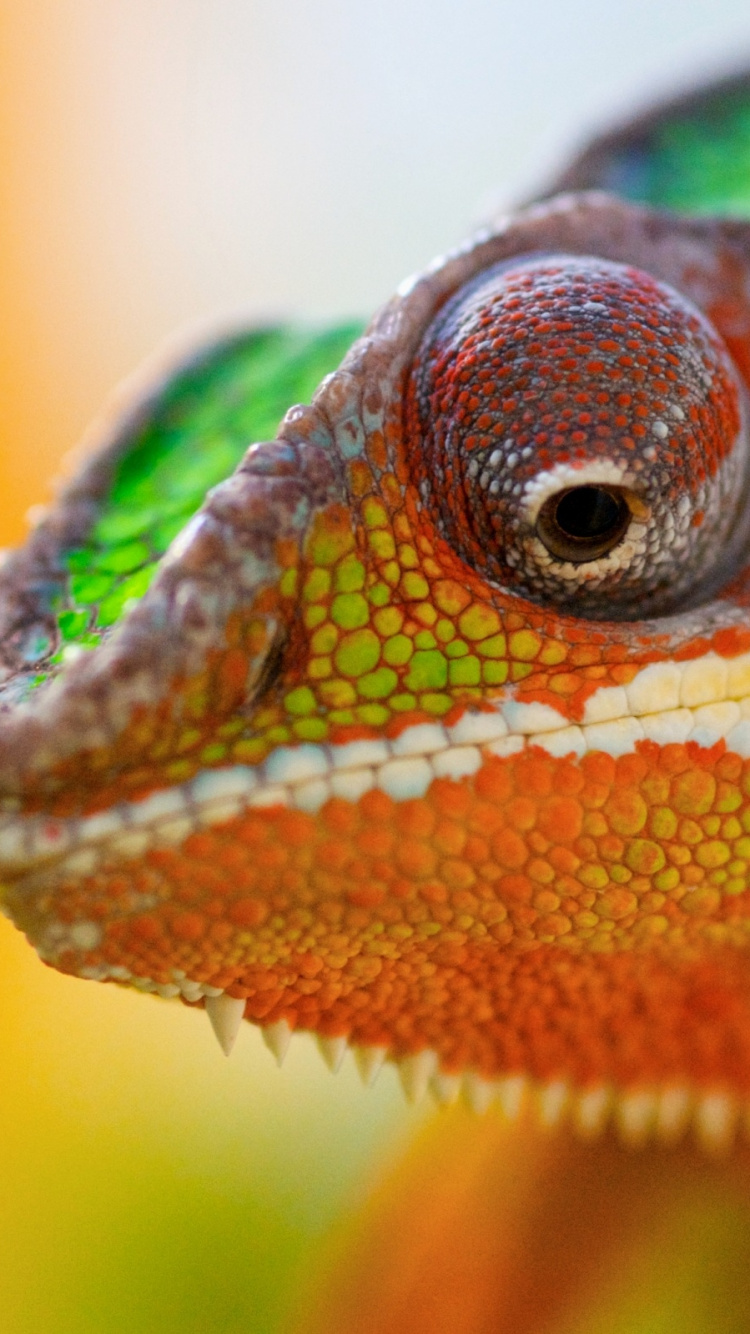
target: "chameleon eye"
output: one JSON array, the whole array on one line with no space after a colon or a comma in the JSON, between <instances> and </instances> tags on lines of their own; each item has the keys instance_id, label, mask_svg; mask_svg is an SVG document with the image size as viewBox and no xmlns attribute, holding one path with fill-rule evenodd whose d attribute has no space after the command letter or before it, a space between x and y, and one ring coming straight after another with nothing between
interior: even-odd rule
<instances>
[{"instance_id":1,"label":"chameleon eye","mask_svg":"<svg viewBox=\"0 0 750 1334\"><path fill-rule=\"evenodd\" d=\"M592 561L608 553L623 537L630 523L631 513L624 495L613 488L585 485L564 490L551 497L541 509L537 523L537 534L550 553L562 560L577 563Z\"/></svg>"},{"instance_id":2,"label":"chameleon eye","mask_svg":"<svg viewBox=\"0 0 750 1334\"><path fill-rule=\"evenodd\" d=\"M727 578L747 540L748 451L744 394L730 354L708 318L672 287L629 265L585 256L530 256L499 264L465 286L444 306L426 332L410 373L406 397L406 433L423 503L438 517L438 529L456 552L489 579L528 597L594 619L632 619L661 614L703 601Z\"/></svg>"}]
</instances>

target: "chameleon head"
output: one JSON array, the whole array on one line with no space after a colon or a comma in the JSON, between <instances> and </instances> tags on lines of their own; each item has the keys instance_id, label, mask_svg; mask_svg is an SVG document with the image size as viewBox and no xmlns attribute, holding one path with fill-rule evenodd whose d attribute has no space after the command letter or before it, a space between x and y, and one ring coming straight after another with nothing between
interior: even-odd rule
<instances>
[{"instance_id":1,"label":"chameleon head","mask_svg":"<svg viewBox=\"0 0 750 1334\"><path fill-rule=\"evenodd\" d=\"M264 342L228 343L140 406L1 575L0 638L6 673L0 743L0 854L4 906L53 967L206 1006L227 1047L243 1017L260 1024L279 1052L293 1029L314 1031L334 1065L350 1041L370 1074L387 1055L413 1094L431 1079L438 1096L451 1098L465 1076L472 1097L499 1091L509 1109L532 1080L548 1118L569 1106L584 1129L597 1128L613 1103L631 1140L658 1124L669 1135L702 1109L714 1127L750 1096L750 649L745 406L750 340L746 256L720 227L659 216L599 197L573 196L522 213L411 282L378 317L306 408L290 409L275 442L251 447L233 475L214 488L141 587L132 561L154 552L163 523L149 478L176 495L222 433L243 440L245 376ZM39 671L37 626L43 619L51 645ZM66 642L79 623L87 637L72 658ZM116 558L96 542L119 533ZM123 457L134 480L122 495ZM113 568L130 581L112 591Z\"/></svg>"},{"instance_id":2,"label":"chameleon head","mask_svg":"<svg viewBox=\"0 0 750 1334\"><path fill-rule=\"evenodd\" d=\"M631 266L585 255L544 255L501 262L470 281L445 304L427 330L411 370L407 394L407 432L423 504L439 516L439 528L452 547L485 576L529 598L598 619L632 619L701 601L736 564L738 548L747 541L748 450L744 388L721 337L702 312L672 287Z\"/></svg>"}]
</instances>

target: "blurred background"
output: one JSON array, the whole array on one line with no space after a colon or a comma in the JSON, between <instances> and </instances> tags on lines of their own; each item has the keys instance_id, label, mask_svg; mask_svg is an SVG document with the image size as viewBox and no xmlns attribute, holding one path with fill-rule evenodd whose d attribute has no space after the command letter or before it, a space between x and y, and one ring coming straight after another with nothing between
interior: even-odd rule
<instances>
[{"instance_id":1,"label":"blurred background","mask_svg":"<svg viewBox=\"0 0 750 1334\"><path fill-rule=\"evenodd\" d=\"M528 196L587 135L649 97L750 59L750 18L745 0L566 0L316 0L0 0L0 545L21 540L26 509L49 498L49 479L115 384L174 330L238 317L368 315L405 275L460 239L494 207ZM231 1063L223 1060L203 1018L176 1005L64 979L43 968L10 926L0 931L0 1219L0 1329L3 1334L102 1334L127 1328L142 1334L242 1334L280 1330L315 1246L351 1210L424 1113L406 1111L391 1071L367 1094L348 1067L334 1079L302 1039L280 1075L252 1030L242 1034Z\"/></svg>"}]
</instances>

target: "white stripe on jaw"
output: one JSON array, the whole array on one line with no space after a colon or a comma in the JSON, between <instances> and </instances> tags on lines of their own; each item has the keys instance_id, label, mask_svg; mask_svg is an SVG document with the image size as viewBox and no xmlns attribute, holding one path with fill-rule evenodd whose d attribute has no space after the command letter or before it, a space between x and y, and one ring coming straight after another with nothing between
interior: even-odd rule
<instances>
[{"instance_id":1,"label":"white stripe on jaw","mask_svg":"<svg viewBox=\"0 0 750 1334\"><path fill-rule=\"evenodd\" d=\"M191 832L226 822L249 809L279 804L314 813L332 796L355 802L369 790L378 788L397 801L422 797L436 778L462 779L478 771L485 753L505 758L533 744L555 757L580 756L595 750L618 756L632 751L639 740L651 740L660 745L693 741L707 749L723 739L728 749L744 758L750 757L750 652L728 660L711 653L684 663L653 663L642 669L629 685L599 688L587 701L581 725L573 724L550 705L506 699L487 711L468 711L451 728L438 721L408 727L394 740L380 738L327 746L308 743L278 748L263 765L206 770L189 782L87 817L60 819L42 815L22 816L10 811L0 818L0 873L15 879L40 871L55 878L92 874L103 859L139 857L152 848L179 846Z\"/></svg>"}]
</instances>

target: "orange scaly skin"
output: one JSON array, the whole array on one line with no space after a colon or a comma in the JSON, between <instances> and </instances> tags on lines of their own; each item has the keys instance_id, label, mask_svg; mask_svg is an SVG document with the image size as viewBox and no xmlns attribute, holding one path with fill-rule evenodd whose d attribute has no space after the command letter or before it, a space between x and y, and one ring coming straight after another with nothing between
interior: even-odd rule
<instances>
[{"instance_id":1,"label":"orange scaly skin","mask_svg":"<svg viewBox=\"0 0 750 1334\"><path fill-rule=\"evenodd\" d=\"M748 361L750 313L743 300L749 249L730 224L681 222L595 196L572 196L523 214L442 264L387 307L309 408L288 413L276 444L257 446L169 552L157 581L106 646L75 662L33 702L7 714L0 742L0 785L9 815L0 837L5 908L49 962L62 971L175 995L249 1019L279 1035L279 1024L387 1052L414 1084L431 1072L439 1095L451 1096L450 1075L475 1074L507 1091L519 1074L551 1089L574 1088L580 1124L600 1120L612 1089L634 1139L656 1119L666 1136L678 1131L694 1103L723 1130L750 1095L750 666L747 573L724 570L698 602L641 620L588 619L500 584L451 545L431 499L423 499L403 404L411 363L430 321L454 292L501 260L531 251L597 256L646 271L699 306L743 371ZM633 364L609 377L620 393L625 374L637 402L644 374L622 328L622 352Z\"/></svg>"}]
</instances>

